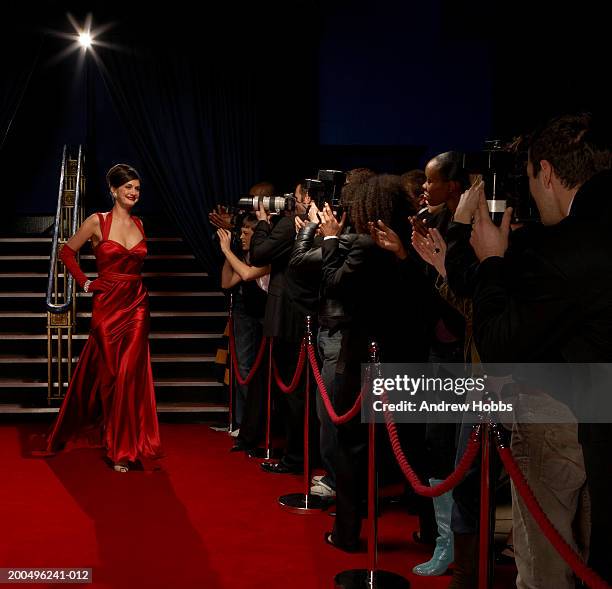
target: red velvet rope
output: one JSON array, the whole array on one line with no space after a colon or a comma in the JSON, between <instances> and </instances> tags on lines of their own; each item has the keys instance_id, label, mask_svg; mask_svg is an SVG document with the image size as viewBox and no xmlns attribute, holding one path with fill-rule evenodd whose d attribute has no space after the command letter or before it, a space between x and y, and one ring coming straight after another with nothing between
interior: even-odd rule
<instances>
[{"instance_id":1,"label":"red velvet rope","mask_svg":"<svg viewBox=\"0 0 612 589\"><path fill-rule=\"evenodd\" d=\"M390 413L385 412L385 421L390 441L397 461L404 475L411 485L417 494L427 497L437 497L451 490L460 483L473 463L480 449L480 437L481 429L479 425L474 428L471 434L467 449L453 473L442 482L432 487L423 485L405 457L397 433L396 426Z\"/></svg>"},{"instance_id":2,"label":"red velvet rope","mask_svg":"<svg viewBox=\"0 0 612 589\"><path fill-rule=\"evenodd\" d=\"M236 353L235 348L235 343L233 329L233 321L230 319L229 332L230 353L237 382L241 385L248 385L257 371L262 361L265 351L267 339L264 335L263 337L255 361L248 374L244 379L240 375Z\"/></svg>"},{"instance_id":3,"label":"red velvet rope","mask_svg":"<svg viewBox=\"0 0 612 589\"><path fill-rule=\"evenodd\" d=\"M325 386L318 366L316 360L316 356L314 347L311 343L308 347L308 354L313 373L326 409L333 424L337 425L341 425L351 420L360 412L362 399L362 393L361 391L353 407L345 414L341 416L337 415L332 404Z\"/></svg>"},{"instance_id":4,"label":"red velvet rope","mask_svg":"<svg viewBox=\"0 0 612 589\"><path fill-rule=\"evenodd\" d=\"M542 532L552 544L559 554L572 569L577 576L593 589L611 589L610 585L595 572L590 569L560 534L544 513L513 456L509 448L503 448L498 445L497 449L503 464L515 485L519 493Z\"/></svg>"},{"instance_id":5,"label":"red velvet rope","mask_svg":"<svg viewBox=\"0 0 612 589\"><path fill-rule=\"evenodd\" d=\"M300 350L296 370L291 382L289 385L285 385L281 379L275 362L273 360L272 366L275 380L277 385L281 391L286 394L292 393L297 388L304 368L306 353L303 341L300 345Z\"/></svg>"}]
</instances>

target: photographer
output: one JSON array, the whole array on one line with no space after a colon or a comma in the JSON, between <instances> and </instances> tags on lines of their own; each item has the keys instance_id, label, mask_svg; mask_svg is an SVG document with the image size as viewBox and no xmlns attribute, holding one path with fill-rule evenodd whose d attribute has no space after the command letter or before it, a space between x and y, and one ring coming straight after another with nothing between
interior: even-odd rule
<instances>
[{"instance_id":1,"label":"photographer","mask_svg":"<svg viewBox=\"0 0 612 589\"><path fill-rule=\"evenodd\" d=\"M285 210L268 221L268 214L261 203L256 214L259 221L255 227L251 245L251 260L254 265L271 265L269 289L264 318L264 336L274 337L273 356L281 378L285 383L290 381L296 369L300 343L304 332L304 317L294 301L299 298L299 289L287 274L289 261L294 244L296 232L294 220L295 214L304 213L310 200L297 185L295 211ZM268 472L280 474L303 472L303 383L293 393L281 396L281 404L286 435L286 445L283 457L277 464L262 463L261 468Z\"/></svg>"},{"instance_id":2,"label":"photographer","mask_svg":"<svg viewBox=\"0 0 612 589\"><path fill-rule=\"evenodd\" d=\"M323 246L323 278L326 295L342 301L347 321L343 329L341 347L335 373L341 377L340 385L335 392L335 409L341 415L353 406L361 388L361 362L368 362L368 343L373 337L380 346L382 362L426 362L429 338L424 314L407 314L405 309L419 307L429 294L427 281L419 266L409 256L402 259L390 252L378 248L369 233L368 221L380 220L403 236L408 236L407 203L398 176L380 175L357 187L351 206L351 220L358 235L351 243L349 251L343 252L339 238L341 228L328 207L323 211L320 229L325 238ZM365 495L366 428L357 417L338 427L338 439L336 505L336 518L333 532L325 535L326 542L346 551L357 551L361 525L361 502Z\"/></svg>"},{"instance_id":3,"label":"photographer","mask_svg":"<svg viewBox=\"0 0 612 589\"><path fill-rule=\"evenodd\" d=\"M290 269L304 280L308 280L316 297L315 301L319 327L316 339L318 353L322 361L321 374L326 390L333 404L336 381L335 376L336 364L340 350L342 327L345 321L345 313L341 302L334 298L326 296L321 286L322 258L323 237L319 234L319 215L317 205L311 205L308 214L308 221L303 221L299 216L295 218L298 233L290 262ZM316 397L316 408L320 425L319 438L319 446L322 463L326 471L325 475L313 477L310 492L315 495L330 497L335 496L336 482L336 467L337 437L336 426L332 423L319 392ZM340 247L346 251L355 235L342 235L340 239ZM346 213L341 217L340 225L343 229L346 218Z\"/></svg>"},{"instance_id":4,"label":"photographer","mask_svg":"<svg viewBox=\"0 0 612 589\"><path fill-rule=\"evenodd\" d=\"M474 332L479 351L484 362L609 362L612 355L612 260L609 253L612 249L610 198L612 194L612 156L608 137L602 137L590 114L561 116L533 134L530 141L527 171L531 193L536 202L544 226L531 233L527 247L513 259L507 255L511 208L506 211L500 228L490 220L484 193L471 213L474 219L470 242L479 261L474 296ZM577 427L568 407L552 398L539 396L533 402L545 404L547 411L568 414L567 424L514 423L512 451L541 505L559 532L575 549L574 526L585 476L591 500L591 532L588 564L608 582L612 583L612 563L608 554L608 538L612 521L609 493L612 486L612 425L608 423L579 423ZM541 533L526 507L513 487L513 515L518 587L574 587L573 573ZM574 392L588 401L588 386Z\"/></svg>"},{"instance_id":5,"label":"photographer","mask_svg":"<svg viewBox=\"0 0 612 589\"><path fill-rule=\"evenodd\" d=\"M249 249L254 227L257 222L256 214L250 213L243 218L240 233L240 254L236 255L232 250L231 233L224 229L218 229L217 233L222 253L225 257L222 273L222 289L233 289L233 329L238 369L241 375L246 376L252 368L262 337L262 323L266 299L265 291L270 270L270 266L256 267L249 265ZM239 432L233 451L248 450L257 446L263 427L263 414L260 407L262 398L263 384L257 374L248 386L236 383L236 394L235 417Z\"/></svg>"}]
</instances>

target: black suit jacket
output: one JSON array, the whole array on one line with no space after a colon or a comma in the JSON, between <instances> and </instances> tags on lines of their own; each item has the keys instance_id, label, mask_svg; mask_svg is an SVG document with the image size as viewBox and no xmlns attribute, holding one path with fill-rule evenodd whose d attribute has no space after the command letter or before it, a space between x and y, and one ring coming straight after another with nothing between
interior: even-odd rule
<instances>
[{"instance_id":1,"label":"black suit jacket","mask_svg":"<svg viewBox=\"0 0 612 589\"><path fill-rule=\"evenodd\" d=\"M583 185L576 194L569 216L554 226L541 227L531 232L520 253L512 258L489 258L478 266L474 296L474 337L483 362L536 362L605 363L612 362L612 215L612 172L597 175Z\"/></svg>"},{"instance_id":2,"label":"black suit jacket","mask_svg":"<svg viewBox=\"0 0 612 589\"><path fill-rule=\"evenodd\" d=\"M295 279L295 274L289 271L289 262L295 241L295 228L293 216L282 216L273 225L261 220L255 227L251 242L251 263L256 266L272 265L264 321L264 335L300 342L304 334L304 318L311 308L305 300L309 295L305 290L305 286Z\"/></svg>"},{"instance_id":3,"label":"black suit jacket","mask_svg":"<svg viewBox=\"0 0 612 589\"><path fill-rule=\"evenodd\" d=\"M427 279L421 268L410 257L401 262L391 253L378 248L369 235L358 235L350 244L349 250L343 253L339 239L325 240L323 246L323 279L327 295L341 300L351 321L347 331L350 342L343 341L343 353L355 354L355 358L367 360L367 353L364 342L370 337L376 338L381 347L381 360L385 362L426 362L429 344L429 338L426 305L431 299L431 289Z\"/></svg>"}]
</instances>

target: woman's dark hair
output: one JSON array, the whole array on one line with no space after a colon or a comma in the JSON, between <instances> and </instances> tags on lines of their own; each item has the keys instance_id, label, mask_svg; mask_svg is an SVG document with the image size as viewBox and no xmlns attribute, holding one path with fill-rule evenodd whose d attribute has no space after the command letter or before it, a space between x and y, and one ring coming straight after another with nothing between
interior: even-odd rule
<instances>
[{"instance_id":1,"label":"woman's dark hair","mask_svg":"<svg viewBox=\"0 0 612 589\"><path fill-rule=\"evenodd\" d=\"M360 185L366 182L377 175L375 172L368 168L356 168L346 172L346 183L341 190L341 202L343 206L350 207L356 191Z\"/></svg>"},{"instance_id":2,"label":"woman's dark hair","mask_svg":"<svg viewBox=\"0 0 612 589\"><path fill-rule=\"evenodd\" d=\"M126 164L117 164L111 167L106 176L107 183L110 188L118 188L131 180L141 180L139 175L135 168Z\"/></svg>"},{"instance_id":3,"label":"woman's dark hair","mask_svg":"<svg viewBox=\"0 0 612 589\"><path fill-rule=\"evenodd\" d=\"M351 218L357 233L369 233L368 222L380 220L397 233L403 241L410 239L408 216L416 212L413 206L406 200L400 177L396 175L383 174L374 177L357 187L352 203Z\"/></svg>"},{"instance_id":4,"label":"woman's dark hair","mask_svg":"<svg viewBox=\"0 0 612 589\"><path fill-rule=\"evenodd\" d=\"M446 182L454 181L459 183L461 192L467 190L471 185L468 173L464 166L464 161L463 154L453 151L449 151L435 156L432 160L435 164L439 172L441 179Z\"/></svg>"},{"instance_id":5,"label":"woman's dark hair","mask_svg":"<svg viewBox=\"0 0 612 589\"><path fill-rule=\"evenodd\" d=\"M254 228L258 224L259 220L255 212L249 212L241 219L240 227L250 228Z\"/></svg>"}]
</instances>

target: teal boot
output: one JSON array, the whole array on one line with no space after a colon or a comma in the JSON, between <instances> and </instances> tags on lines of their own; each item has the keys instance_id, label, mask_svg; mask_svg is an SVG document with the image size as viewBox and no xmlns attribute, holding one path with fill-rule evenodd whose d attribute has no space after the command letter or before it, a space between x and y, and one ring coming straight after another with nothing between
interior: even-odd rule
<instances>
[{"instance_id":1,"label":"teal boot","mask_svg":"<svg viewBox=\"0 0 612 589\"><path fill-rule=\"evenodd\" d=\"M423 576L436 576L443 575L447 570L453 561L453 535L451 531L451 516L453 503L452 492L450 491L440 496L433 498L435 516L438 529L438 536L435 549L431 559L424 563L418 565L413 568L413 573ZM430 486L435 486L443 481L436 479L429 479Z\"/></svg>"}]
</instances>

